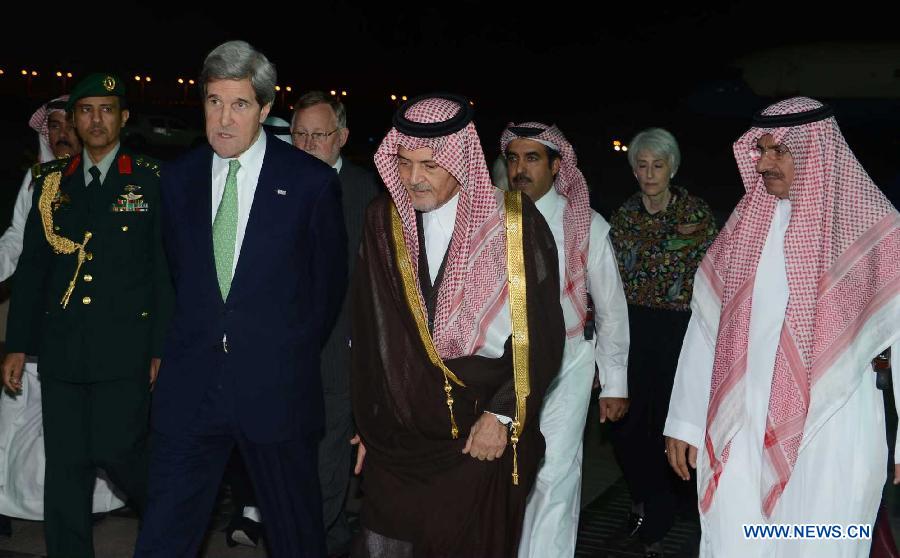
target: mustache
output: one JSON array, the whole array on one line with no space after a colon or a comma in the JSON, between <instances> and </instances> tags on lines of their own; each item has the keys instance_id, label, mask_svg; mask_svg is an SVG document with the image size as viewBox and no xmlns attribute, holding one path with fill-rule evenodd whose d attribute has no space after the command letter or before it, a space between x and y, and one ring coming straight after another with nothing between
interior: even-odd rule
<instances>
[{"instance_id":1,"label":"mustache","mask_svg":"<svg viewBox=\"0 0 900 558\"><path fill-rule=\"evenodd\" d=\"M516 184L528 184L533 182L529 177L523 174L517 174L517 175L513 177L513 183Z\"/></svg>"},{"instance_id":2,"label":"mustache","mask_svg":"<svg viewBox=\"0 0 900 558\"><path fill-rule=\"evenodd\" d=\"M761 173L761 174L764 179L781 179L785 177L782 173L775 171L765 171Z\"/></svg>"},{"instance_id":3,"label":"mustache","mask_svg":"<svg viewBox=\"0 0 900 558\"><path fill-rule=\"evenodd\" d=\"M410 190L418 193L430 191L432 190L432 187L428 184L424 182L420 182L410 185Z\"/></svg>"},{"instance_id":4,"label":"mustache","mask_svg":"<svg viewBox=\"0 0 900 558\"><path fill-rule=\"evenodd\" d=\"M69 147L73 147L71 143L66 139L59 139L55 144L56 147L63 147L61 146Z\"/></svg>"}]
</instances>

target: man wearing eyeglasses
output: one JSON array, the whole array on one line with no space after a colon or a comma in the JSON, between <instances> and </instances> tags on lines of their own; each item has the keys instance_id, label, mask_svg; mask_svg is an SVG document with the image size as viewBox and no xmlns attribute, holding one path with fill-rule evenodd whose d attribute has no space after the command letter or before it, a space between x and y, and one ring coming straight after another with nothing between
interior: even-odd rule
<instances>
[{"instance_id":1,"label":"man wearing eyeglasses","mask_svg":"<svg viewBox=\"0 0 900 558\"><path fill-rule=\"evenodd\" d=\"M796 97L772 105L754 116L753 125L734 145L734 153L746 192L706 255L695 277L691 318L682 347L664 431L669 464L685 482L691 479L689 467L695 467L702 527L700 557L756 558L763 557L868 558L872 539L854 535L856 526L874 523L885 479L885 408L871 360L886 348L892 347L895 394L900 395L896 357L900 348L900 216L866 173L842 135L829 107L810 98ZM805 539L753 530L760 525L836 525L832 535ZM900 465L895 466L894 483L900 482Z\"/></svg>"},{"instance_id":2,"label":"man wearing eyeglasses","mask_svg":"<svg viewBox=\"0 0 900 558\"><path fill-rule=\"evenodd\" d=\"M350 327L349 297L345 297L344 304L336 325L321 354L321 368L326 414L326 431L319 448L319 471L323 503L323 510L329 554L338 555L348 549L351 537L344 510L350 476L352 452L348 444L353 432L349 387L350 355L349 347ZM365 209L380 190L374 173L341 157L341 151L349 136L345 107L339 100L320 91L310 91L296 101L291 130L293 144L330 165L337 171L342 191L342 202L348 242L348 269L352 277L362 234Z\"/></svg>"}]
</instances>

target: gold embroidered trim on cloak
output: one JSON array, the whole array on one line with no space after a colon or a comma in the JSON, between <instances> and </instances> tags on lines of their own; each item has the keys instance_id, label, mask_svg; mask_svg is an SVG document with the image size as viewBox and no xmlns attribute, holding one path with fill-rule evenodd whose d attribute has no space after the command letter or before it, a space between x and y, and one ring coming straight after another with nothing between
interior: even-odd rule
<instances>
[{"instance_id":1,"label":"gold embroidered trim on cloak","mask_svg":"<svg viewBox=\"0 0 900 558\"><path fill-rule=\"evenodd\" d=\"M518 485L517 452L517 445L526 420L526 402L530 392L529 359L529 338L527 314L527 300L525 268L523 246L522 203L521 192L506 191L505 196L505 214L509 302L511 319L513 364L516 402L516 415L512 425L511 441L513 452L513 484Z\"/></svg>"},{"instance_id":2,"label":"gold embroidered trim on cloak","mask_svg":"<svg viewBox=\"0 0 900 558\"><path fill-rule=\"evenodd\" d=\"M66 308L76 284L82 265L86 258L85 248L92 235L89 231L85 232L83 243L77 243L54 232L52 204L58 193L62 174L59 170L48 175L43 182L43 188L38 203L38 207L41 217L45 236L53 251L58 254L72 254L77 252L77 265L74 275L61 301L61 307Z\"/></svg>"},{"instance_id":3,"label":"gold embroidered trim on cloak","mask_svg":"<svg viewBox=\"0 0 900 558\"><path fill-rule=\"evenodd\" d=\"M396 206L392 204L391 222L392 234L396 252L397 265L400 271L405 298L416 323L421 340L431 363L442 371L444 378L444 390L450 418L452 439L457 439L459 434L453 411L452 382L464 388L464 383L444 364L435 347L427 325L424 309L420 300L416 280L414 276L410 257L404 239L402 222Z\"/></svg>"},{"instance_id":4,"label":"gold embroidered trim on cloak","mask_svg":"<svg viewBox=\"0 0 900 558\"><path fill-rule=\"evenodd\" d=\"M506 217L508 286L511 320L515 395L516 399L516 415L512 425L511 439L513 452L513 465L512 480L514 485L518 485L517 445L526 420L526 402L530 392L529 359L529 342L527 316L527 297L523 245L521 192L505 192ZM445 383L444 390L446 394L451 424L451 434L454 439L458 438L458 430L453 413L453 402L451 381L462 387L466 387L443 362L433 344L417 289L410 258L403 235L402 222L396 206L392 205L392 234L397 256L397 263L400 270L405 298L416 323L422 341L431 362L443 372Z\"/></svg>"}]
</instances>

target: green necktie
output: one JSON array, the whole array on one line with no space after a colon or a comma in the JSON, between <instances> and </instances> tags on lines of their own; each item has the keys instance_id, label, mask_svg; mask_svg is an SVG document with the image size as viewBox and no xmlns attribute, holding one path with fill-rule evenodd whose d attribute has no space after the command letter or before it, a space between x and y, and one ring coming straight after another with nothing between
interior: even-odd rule
<instances>
[{"instance_id":1,"label":"green necktie","mask_svg":"<svg viewBox=\"0 0 900 558\"><path fill-rule=\"evenodd\" d=\"M231 286L238 216L237 173L240 167L240 163L236 158L229 162L229 168L222 197L213 224L213 234L214 256L218 281L223 300L227 299Z\"/></svg>"}]
</instances>

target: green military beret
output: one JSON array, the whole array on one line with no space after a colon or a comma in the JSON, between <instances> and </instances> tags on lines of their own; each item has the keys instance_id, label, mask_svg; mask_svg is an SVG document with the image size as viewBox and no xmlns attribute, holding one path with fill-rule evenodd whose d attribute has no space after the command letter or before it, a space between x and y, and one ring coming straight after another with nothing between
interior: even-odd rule
<instances>
[{"instance_id":1,"label":"green military beret","mask_svg":"<svg viewBox=\"0 0 900 558\"><path fill-rule=\"evenodd\" d=\"M122 101L122 105L124 109L125 86L124 83L119 77L114 74L100 73L96 73L88 75L84 78L75 86L70 94L66 107L66 111L72 111L75 105L75 102L83 98L89 97L118 96Z\"/></svg>"}]
</instances>

